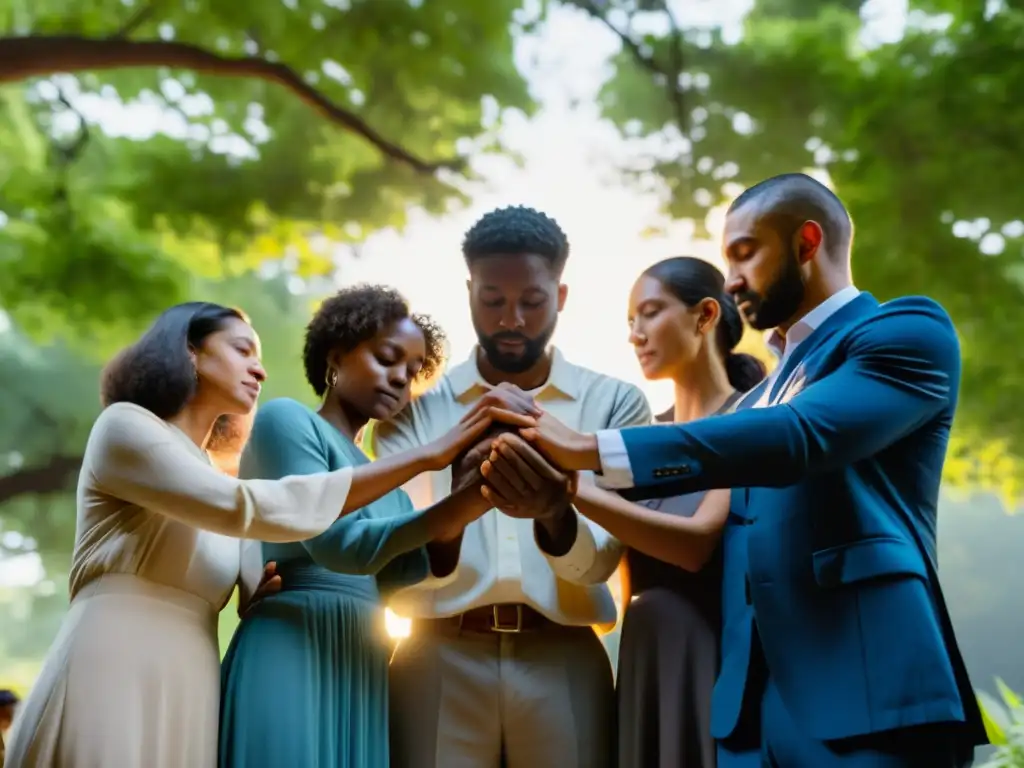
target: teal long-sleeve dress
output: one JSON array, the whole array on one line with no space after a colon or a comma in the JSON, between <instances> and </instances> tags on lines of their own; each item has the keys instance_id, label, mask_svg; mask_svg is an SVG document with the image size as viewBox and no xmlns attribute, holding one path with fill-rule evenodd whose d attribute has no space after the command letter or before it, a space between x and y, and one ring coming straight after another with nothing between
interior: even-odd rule
<instances>
[{"instance_id":1,"label":"teal long-sleeve dress","mask_svg":"<svg viewBox=\"0 0 1024 768\"><path fill-rule=\"evenodd\" d=\"M281 592L258 601L240 623L223 662L219 762L221 768L278 768L285 766L328 768L388 768L387 668L390 651L384 626L381 594L423 580L429 571L426 527L405 493L398 489L366 507L339 519L324 534L298 544L262 544L264 562L276 561L283 584ZM260 408L240 466L240 477L269 479L327 471L366 463L370 460L348 439L310 409L294 400L278 399Z\"/></svg>"}]
</instances>

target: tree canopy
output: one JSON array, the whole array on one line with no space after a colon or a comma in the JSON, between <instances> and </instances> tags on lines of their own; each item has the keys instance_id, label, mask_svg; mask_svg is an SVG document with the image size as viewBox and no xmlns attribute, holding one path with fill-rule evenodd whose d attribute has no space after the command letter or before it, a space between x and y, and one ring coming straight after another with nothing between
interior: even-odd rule
<instances>
[{"instance_id":1,"label":"tree canopy","mask_svg":"<svg viewBox=\"0 0 1024 768\"><path fill-rule=\"evenodd\" d=\"M138 0L97 0L87 3L41 0L5 3L0 11L0 304L23 329L37 336L58 326L85 334L117 334L186 294L192 275L217 279L281 258L298 275L324 274L332 269L331 247L358 242L378 228L401 225L412 205L437 213L462 200L458 182L472 153L501 150L495 132L505 108L532 109L526 86L512 59L517 3L509 1L428 3L400 0L240 3L233 0L191 0L179 3Z\"/></svg>"},{"instance_id":2,"label":"tree canopy","mask_svg":"<svg viewBox=\"0 0 1024 768\"><path fill-rule=\"evenodd\" d=\"M856 223L854 274L857 284L883 300L906 294L928 294L950 311L962 339L963 365L957 455L972 458L950 468L964 480L1000 481L1016 496L1024 469L1024 413L1017 402L1024 385L1024 311L1024 187L1018 180L1024 147L1024 6L1019 2L910 1L905 30L873 26L863 0L757 0L744 20L741 36L684 22L662 3L631 0L565 0L615 32L622 44L600 98L603 112L636 147L635 162L623 171L640 186L661 191L670 215L703 223L708 211L739 189L775 174L813 167L825 169Z\"/></svg>"}]
</instances>

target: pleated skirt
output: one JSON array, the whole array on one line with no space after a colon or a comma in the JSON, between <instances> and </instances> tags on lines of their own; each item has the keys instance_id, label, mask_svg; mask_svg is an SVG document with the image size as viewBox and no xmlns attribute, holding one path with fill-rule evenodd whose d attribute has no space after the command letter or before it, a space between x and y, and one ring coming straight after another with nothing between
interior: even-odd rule
<instances>
[{"instance_id":1,"label":"pleated skirt","mask_svg":"<svg viewBox=\"0 0 1024 768\"><path fill-rule=\"evenodd\" d=\"M278 768L282 766L315 766L319 768L389 768L387 674L390 651L375 578L337 574L311 564L279 565L283 591L260 601L241 622L222 664L222 691L219 765L225 768Z\"/></svg>"},{"instance_id":2,"label":"pleated skirt","mask_svg":"<svg viewBox=\"0 0 1024 768\"><path fill-rule=\"evenodd\" d=\"M216 614L210 603L195 595L130 575L108 574L85 586L73 600L33 689L19 709L8 744L4 768L212 768L216 765L219 692L219 659Z\"/></svg>"}]
</instances>

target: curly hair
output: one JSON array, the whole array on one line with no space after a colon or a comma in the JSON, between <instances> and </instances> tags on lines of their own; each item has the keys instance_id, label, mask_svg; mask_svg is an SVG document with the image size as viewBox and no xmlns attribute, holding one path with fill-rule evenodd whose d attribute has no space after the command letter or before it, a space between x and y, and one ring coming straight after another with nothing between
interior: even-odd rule
<instances>
[{"instance_id":1,"label":"curly hair","mask_svg":"<svg viewBox=\"0 0 1024 768\"><path fill-rule=\"evenodd\" d=\"M513 206L494 210L484 215L467 231L462 244L463 255L468 265L478 258L499 255L536 254L547 260L556 274L561 274L569 254L569 243L565 234L556 221L542 212L523 206Z\"/></svg>"},{"instance_id":2,"label":"curly hair","mask_svg":"<svg viewBox=\"0 0 1024 768\"><path fill-rule=\"evenodd\" d=\"M325 393L329 354L336 349L346 353L373 337L390 324L409 318L420 328L425 340L426 356L417 380L428 379L442 366L445 358L446 337L441 327L428 316L411 313L408 302L394 289L378 285L359 285L342 290L322 303L307 327L303 355L306 378L316 394L321 397Z\"/></svg>"}]
</instances>

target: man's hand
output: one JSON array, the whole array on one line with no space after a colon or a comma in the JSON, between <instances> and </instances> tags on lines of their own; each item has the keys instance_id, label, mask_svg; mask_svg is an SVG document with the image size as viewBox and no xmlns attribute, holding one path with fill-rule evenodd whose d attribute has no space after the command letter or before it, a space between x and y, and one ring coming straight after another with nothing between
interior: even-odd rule
<instances>
[{"instance_id":1,"label":"man's hand","mask_svg":"<svg viewBox=\"0 0 1024 768\"><path fill-rule=\"evenodd\" d=\"M563 473L553 467L527 443L514 434L505 434L496 439L491 454L480 468L486 482L480 491L495 507L509 516L534 519L537 540L542 549L552 555L559 556L569 551L576 539L577 529L576 516L571 506L578 484L578 477L575 472Z\"/></svg>"},{"instance_id":2,"label":"man's hand","mask_svg":"<svg viewBox=\"0 0 1024 768\"><path fill-rule=\"evenodd\" d=\"M263 598L280 592L282 585L281 577L276 573L276 562L270 561L265 566L263 574L259 583L251 598L244 606L239 605L239 617L243 619L256 603Z\"/></svg>"},{"instance_id":3,"label":"man's hand","mask_svg":"<svg viewBox=\"0 0 1024 768\"><path fill-rule=\"evenodd\" d=\"M482 463L481 471L486 483L480 491L497 508L511 516L541 519L551 517L568 508L575 492L575 473L563 473L553 467L536 451L517 435L504 433L495 440L487 460Z\"/></svg>"},{"instance_id":4,"label":"man's hand","mask_svg":"<svg viewBox=\"0 0 1024 768\"><path fill-rule=\"evenodd\" d=\"M600 457L596 435L579 433L566 426L548 413L544 411L537 421L536 427L520 429L520 434L545 456L551 462L563 470L580 471L584 470L601 471ZM494 420L501 420L503 416L498 408L494 410Z\"/></svg>"},{"instance_id":5,"label":"man's hand","mask_svg":"<svg viewBox=\"0 0 1024 768\"><path fill-rule=\"evenodd\" d=\"M484 393L481 397L463 417L460 421L468 421L472 419L481 411L492 407L524 416L539 417L543 411L538 407L532 397L515 385L503 382Z\"/></svg>"}]
</instances>

